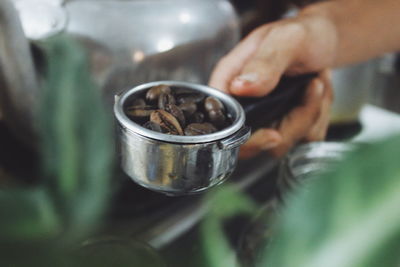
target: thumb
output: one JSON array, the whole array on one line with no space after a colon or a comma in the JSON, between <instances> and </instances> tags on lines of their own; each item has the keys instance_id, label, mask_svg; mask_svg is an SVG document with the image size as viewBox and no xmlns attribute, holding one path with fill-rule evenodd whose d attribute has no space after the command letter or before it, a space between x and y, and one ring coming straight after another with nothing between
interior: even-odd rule
<instances>
[{"instance_id":1,"label":"thumb","mask_svg":"<svg viewBox=\"0 0 400 267\"><path fill-rule=\"evenodd\" d=\"M269 28L257 49L247 60L243 66L240 72L232 81L230 85L230 93L240 96L247 96L258 97L266 95L274 89L278 83L282 75L295 63L301 44L303 40L304 31L294 23L281 22L276 24Z\"/></svg>"},{"instance_id":2,"label":"thumb","mask_svg":"<svg viewBox=\"0 0 400 267\"><path fill-rule=\"evenodd\" d=\"M235 95L239 96L260 97L266 95L274 89L277 85L279 81L283 71L277 69L272 66L268 62L264 62L260 60L253 60L246 65L241 74L233 79L230 86L230 92Z\"/></svg>"}]
</instances>

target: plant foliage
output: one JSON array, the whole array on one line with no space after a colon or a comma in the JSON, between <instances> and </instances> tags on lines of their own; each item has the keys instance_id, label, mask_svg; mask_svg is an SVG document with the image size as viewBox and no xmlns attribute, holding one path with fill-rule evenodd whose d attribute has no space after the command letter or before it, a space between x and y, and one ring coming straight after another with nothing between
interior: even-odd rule
<instances>
[{"instance_id":1,"label":"plant foliage","mask_svg":"<svg viewBox=\"0 0 400 267\"><path fill-rule=\"evenodd\" d=\"M400 257L398 251L400 247L400 137L395 137L383 142L372 145L366 145L349 155L338 167L336 171L312 181L292 194L287 200L287 205L283 210L270 245L265 250L258 266L301 267L353 267L400 266Z\"/></svg>"},{"instance_id":2,"label":"plant foliage","mask_svg":"<svg viewBox=\"0 0 400 267\"><path fill-rule=\"evenodd\" d=\"M95 224L105 207L110 186L110 180L114 151L111 130L110 116L106 111L100 97L99 92L90 79L85 54L69 39L59 37L48 41L44 44L48 55L48 79L45 85L42 98L43 102L40 109L41 133L43 146L44 172L49 191L60 214L66 235L71 237L78 236L87 231Z\"/></svg>"},{"instance_id":3,"label":"plant foliage","mask_svg":"<svg viewBox=\"0 0 400 267\"><path fill-rule=\"evenodd\" d=\"M104 108L99 93L91 81L83 52L73 41L61 35L46 41L43 45L47 61L46 81L40 95L41 99L38 115L38 128L43 167L43 182L34 188L6 188L0 191L0 256L1 266L55 266L55 262L67 264L67 249L94 230L106 207L114 153L114 149L110 119Z\"/></svg>"},{"instance_id":4,"label":"plant foliage","mask_svg":"<svg viewBox=\"0 0 400 267\"><path fill-rule=\"evenodd\" d=\"M238 261L236 256L224 234L223 225L225 220L239 214L245 214L249 215L254 214L257 210L257 205L247 196L239 191L232 185L227 184L222 187L217 189L209 194L206 203L210 210L206 217L202 223L201 228L202 245L206 261L209 267L232 266L230 267L238 266Z\"/></svg>"}]
</instances>

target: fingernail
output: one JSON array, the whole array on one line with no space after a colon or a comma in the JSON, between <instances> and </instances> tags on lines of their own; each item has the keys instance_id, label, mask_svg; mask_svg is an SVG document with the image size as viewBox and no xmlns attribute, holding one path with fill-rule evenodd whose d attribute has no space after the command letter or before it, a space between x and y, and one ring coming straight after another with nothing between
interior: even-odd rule
<instances>
[{"instance_id":1,"label":"fingernail","mask_svg":"<svg viewBox=\"0 0 400 267\"><path fill-rule=\"evenodd\" d=\"M235 78L238 80L248 82L254 82L258 81L259 77L260 76L256 73L246 73L241 75Z\"/></svg>"},{"instance_id":2,"label":"fingernail","mask_svg":"<svg viewBox=\"0 0 400 267\"><path fill-rule=\"evenodd\" d=\"M279 144L279 142L275 140L267 142L261 147L263 150L267 150L277 147Z\"/></svg>"},{"instance_id":3,"label":"fingernail","mask_svg":"<svg viewBox=\"0 0 400 267\"><path fill-rule=\"evenodd\" d=\"M324 86L323 82L319 79L315 79L317 80L314 80L314 84L315 90L318 95L318 96L322 96L324 92Z\"/></svg>"}]
</instances>

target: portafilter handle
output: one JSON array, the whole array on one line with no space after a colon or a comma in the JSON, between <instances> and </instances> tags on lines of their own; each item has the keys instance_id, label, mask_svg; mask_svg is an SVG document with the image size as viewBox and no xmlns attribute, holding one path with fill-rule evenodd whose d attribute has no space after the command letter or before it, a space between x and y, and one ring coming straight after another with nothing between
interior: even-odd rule
<instances>
[{"instance_id":1,"label":"portafilter handle","mask_svg":"<svg viewBox=\"0 0 400 267\"><path fill-rule=\"evenodd\" d=\"M296 76L283 76L275 89L269 94L261 98L253 97L237 97L238 102L242 105L246 115L246 122L245 124L251 128L253 132L264 127L273 127L280 123L283 118L294 108L302 104L307 86L313 78L317 77L317 73L312 73Z\"/></svg>"}]
</instances>

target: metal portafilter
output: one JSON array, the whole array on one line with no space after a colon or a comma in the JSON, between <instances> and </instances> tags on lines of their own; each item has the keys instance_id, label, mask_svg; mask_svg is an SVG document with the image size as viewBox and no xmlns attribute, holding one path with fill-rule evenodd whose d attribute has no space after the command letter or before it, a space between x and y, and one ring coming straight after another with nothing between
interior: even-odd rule
<instances>
[{"instance_id":1,"label":"metal portafilter","mask_svg":"<svg viewBox=\"0 0 400 267\"><path fill-rule=\"evenodd\" d=\"M264 97L258 98L235 98L220 91L204 85L177 81L160 81L143 84L126 91L117 98L114 107L115 116L118 122L118 130L120 157L122 170L137 183L149 189L170 195L181 195L199 193L222 182L231 175L237 165L239 147L247 141L251 132L261 127L267 127L278 123L294 107L301 104L306 86L315 74L292 77L284 77L272 93ZM190 89L208 96L212 96L220 100L223 104L232 121L230 125L219 131L209 134L193 136L172 135L149 130L134 122L127 116L124 110L127 104L150 88L163 85Z\"/></svg>"}]
</instances>

